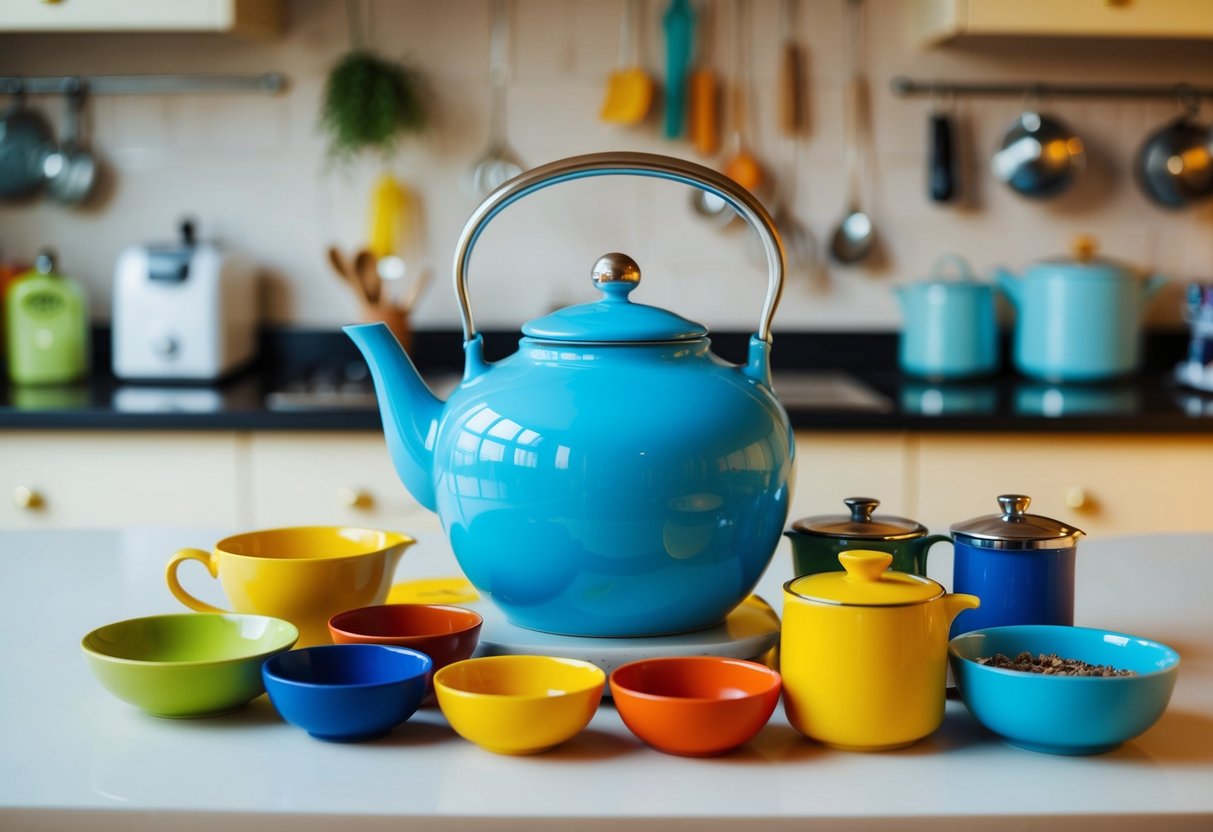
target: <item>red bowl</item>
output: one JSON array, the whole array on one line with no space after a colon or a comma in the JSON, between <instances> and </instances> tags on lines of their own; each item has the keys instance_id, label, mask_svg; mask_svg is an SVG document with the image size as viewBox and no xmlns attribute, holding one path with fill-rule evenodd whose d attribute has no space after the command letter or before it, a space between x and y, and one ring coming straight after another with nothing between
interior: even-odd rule
<instances>
[{"instance_id":1,"label":"red bowl","mask_svg":"<svg viewBox=\"0 0 1213 832\"><path fill-rule=\"evenodd\" d=\"M356 643L402 646L422 651L433 660L435 671L449 664L469 658L477 645L483 620L478 613L458 606L411 604L389 604L364 607L339 613L327 622L331 638L335 644Z\"/></svg>"},{"instance_id":2,"label":"red bowl","mask_svg":"<svg viewBox=\"0 0 1213 832\"><path fill-rule=\"evenodd\" d=\"M614 705L626 725L637 737L660 751L681 756L710 756L724 753L750 741L768 721L778 702L781 689L781 676L776 672L756 662L720 657L698 656L646 659L619 666L610 676L610 687Z\"/></svg>"}]
</instances>

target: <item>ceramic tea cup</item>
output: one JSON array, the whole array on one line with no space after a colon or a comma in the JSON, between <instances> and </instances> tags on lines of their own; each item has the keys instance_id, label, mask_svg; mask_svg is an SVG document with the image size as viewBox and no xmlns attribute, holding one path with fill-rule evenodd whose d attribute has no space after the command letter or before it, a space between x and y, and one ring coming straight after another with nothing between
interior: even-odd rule
<instances>
[{"instance_id":1,"label":"ceramic tea cup","mask_svg":"<svg viewBox=\"0 0 1213 832\"><path fill-rule=\"evenodd\" d=\"M283 618L300 629L299 646L329 643L328 620L338 612L385 602L399 558L414 540L400 533L347 527L293 527L244 533L220 540L210 552L189 548L180 550L171 558L165 573L170 592L185 606L201 612L226 612L189 594L178 581L178 568L183 561L196 560L204 565L211 576L218 579L234 611Z\"/></svg>"}]
</instances>

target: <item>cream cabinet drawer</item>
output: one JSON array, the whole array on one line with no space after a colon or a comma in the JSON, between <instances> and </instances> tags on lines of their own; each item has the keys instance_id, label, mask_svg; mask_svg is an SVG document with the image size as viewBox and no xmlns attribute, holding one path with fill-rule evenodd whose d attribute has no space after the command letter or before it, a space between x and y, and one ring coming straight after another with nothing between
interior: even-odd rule
<instances>
[{"instance_id":1,"label":"cream cabinet drawer","mask_svg":"<svg viewBox=\"0 0 1213 832\"><path fill-rule=\"evenodd\" d=\"M921 43L928 45L953 38L1038 36L1077 38L1099 37L1196 39L1213 37L1213 4L1204 0L1030 0L912 0L908 8L910 29Z\"/></svg>"},{"instance_id":2,"label":"cream cabinet drawer","mask_svg":"<svg viewBox=\"0 0 1213 832\"><path fill-rule=\"evenodd\" d=\"M292 431L277 433L253 433L250 440L251 509L254 524L260 527L292 525L367 525L413 534L420 523L428 529L438 523L434 515L413 500L395 474L383 437L377 433L301 433Z\"/></svg>"},{"instance_id":3,"label":"cream cabinet drawer","mask_svg":"<svg viewBox=\"0 0 1213 832\"><path fill-rule=\"evenodd\" d=\"M1196 436L1027 436L1016 434L922 436L915 442L915 484L922 521L941 530L954 522L997 512L996 496L1016 492L1032 497L1031 511L1073 524L1092 534L1104 535L1156 531L1213 531L1213 513L1208 511L1209 491L1213 484L1213 439Z\"/></svg>"},{"instance_id":4,"label":"cream cabinet drawer","mask_svg":"<svg viewBox=\"0 0 1213 832\"><path fill-rule=\"evenodd\" d=\"M203 434L172 432L81 432L5 431L0 438L0 528L81 528L167 526L224 528L237 526L243 521L240 467L240 441L235 433Z\"/></svg>"},{"instance_id":5,"label":"cream cabinet drawer","mask_svg":"<svg viewBox=\"0 0 1213 832\"><path fill-rule=\"evenodd\" d=\"M880 500L879 514L912 515L913 507L909 491L906 461L908 441L906 435L893 433L802 433L796 434L797 466L797 483L788 524L804 516L846 513L844 498L855 496L871 497Z\"/></svg>"}]
</instances>

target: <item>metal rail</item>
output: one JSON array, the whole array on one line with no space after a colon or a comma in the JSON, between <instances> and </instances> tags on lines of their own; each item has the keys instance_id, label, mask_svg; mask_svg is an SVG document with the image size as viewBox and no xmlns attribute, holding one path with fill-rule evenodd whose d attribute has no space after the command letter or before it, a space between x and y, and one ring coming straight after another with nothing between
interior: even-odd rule
<instances>
[{"instance_id":1,"label":"metal rail","mask_svg":"<svg viewBox=\"0 0 1213 832\"><path fill-rule=\"evenodd\" d=\"M1154 98L1179 97L1200 97L1213 98L1213 87L1196 87L1186 83L1147 85L1116 85L1053 83L1037 81L1009 82L957 82L942 80L922 80L898 75L889 82L892 90L897 96L1022 96L1029 94L1045 97Z\"/></svg>"},{"instance_id":2,"label":"metal rail","mask_svg":"<svg viewBox=\"0 0 1213 832\"><path fill-rule=\"evenodd\" d=\"M0 94L61 94L85 90L90 95L209 93L248 93L275 94L286 88L286 77L279 73L266 73L258 75L182 75L39 76L35 77L13 76L0 76Z\"/></svg>"}]
</instances>

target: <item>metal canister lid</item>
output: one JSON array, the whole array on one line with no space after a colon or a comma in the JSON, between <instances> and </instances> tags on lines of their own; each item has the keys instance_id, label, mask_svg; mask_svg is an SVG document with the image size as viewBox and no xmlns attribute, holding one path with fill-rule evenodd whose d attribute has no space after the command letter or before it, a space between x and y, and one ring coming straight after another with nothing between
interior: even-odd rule
<instances>
[{"instance_id":1,"label":"metal canister lid","mask_svg":"<svg viewBox=\"0 0 1213 832\"><path fill-rule=\"evenodd\" d=\"M1008 494L997 497L1002 510L1001 514L987 515L952 525L951 532L956 541L978 548L1003 549L1059 549L1073 547L1078 537L1085 535L1081 529L1044 516L1026 513L1031 501L1027 495Z\"/></svg>"},{"instance_id":2,"label":"metal canister lid","mask_svg":"<svg viewBox=\"0 0 1213 832\"><path fill-rule=\"evenodd\" d=\"M793 530L805 534L861 540L902 540L924 536L928 531L922 524L907 518L892 516L873 517L873 512L879 505L879 500L866 497L850 497L843 500L850 510L850 515L826 515L799 519L792 526Z\"/></svg>"}]
</instances>

